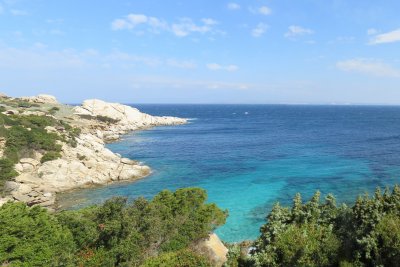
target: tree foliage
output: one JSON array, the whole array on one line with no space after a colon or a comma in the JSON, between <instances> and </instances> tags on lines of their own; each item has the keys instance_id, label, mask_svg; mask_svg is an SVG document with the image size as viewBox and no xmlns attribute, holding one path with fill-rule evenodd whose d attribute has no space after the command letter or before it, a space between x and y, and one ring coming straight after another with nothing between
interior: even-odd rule
<instances>
[{"instance_id":1,"label":"tree foliage","mask_svg":"<svg viewBox=\"0 0 400 267\"><path fill-rule=\"evenodd\" d=\"M74 249L75 249L71 233L64 227L51 215L45 209L38 207L29 208L24 203L7 203L0 208L0 263L9 263L13 266L40 266L63 265L71 262Z\"/></svg>"},{"instance_id":2,"label":"tree foliage","mask_svg":"<svg viewBox=\"0 0 400 267\"><path fill-rule=\"evenodd\" d=\"M400 258L400 186L395 186L393 190L386 189L383 193L378 188L373 197L366 196L359 196L352 208L344 205L337 207L334 196L328 195L322 203L320 199L320 193L316 192L309 202L303 203L300 194L296 194L291 208L281 206L277 203L268 215L266 224L261 227L261 234L254 244L254 249L251 256L233 254L229 260L232 266L399 266Z\"/></svg>"},{"instance_id":3,"label":"tree foliage","mask_svg":"<svg viewBox=\"0 0 400 267\"><path fill-rule=\"evenodd\" d=\"M59 266L63 265L82 266L139 266L145 262L147 266L159 266L155 263L164 261L178 265L161 265L165 266L208 266L208 262L187 249L194 243L205 237L217 227L225 222L227 214L213 204L206 204L206 194L204 190L195 188L187 188L172 192L165 190L155 196L153 200L149 201L140 197L129 204L125 198L112 198L101 205L74 211L65 211L51 215L44 209L37 207L30 208L21 203L9 203L0 208L0 265L7 262L12 265L37 266Z\"/></svg>"},{"instance_id":4,"label":"tree foliage","mask_svg":"<svg viewBox=\"0 0 400 267\"><path fill-rule=\"evenodd\" d=\"M192 267L190 266L197 267L211 267L210 262L205 258L189 250L179 250L181 251L174 252L164 253L157 257L150 258L141 266L146 267Z\"/></svg>"}]
</instances>

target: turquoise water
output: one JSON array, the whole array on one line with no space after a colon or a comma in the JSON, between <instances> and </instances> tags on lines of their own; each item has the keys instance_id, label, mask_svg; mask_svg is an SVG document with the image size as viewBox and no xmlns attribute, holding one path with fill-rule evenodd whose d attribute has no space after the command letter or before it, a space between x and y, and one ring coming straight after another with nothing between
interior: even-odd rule
<instances>
[{"instance_id":1,"label":"turquoise water","mask_svg":"<svg viewBox=\"0 0 400 267\"><path fill-rule=\"evenodd\" d=\"M234 105L143 105L138 108L145 112L156 115L168 115L193 118L189 124L171 127L159 127L149 130L128 134L119 142L108 145L110 149L127 157L139 160L152 167L154 173L145 179L132 183L119 184L87 190L80 190L61 196L61 201L67 203L73 202L72 208L101 202L110 197L118 195L133 198L140 196L151 197L164 188L173 189L191 186L198 186L207 190L210 202L216 202L221 208L228 209L230 215L226 224L216 231L222 239L229 242L257 238L260 225L264 223L266 215L276 201L289 205L295 193L300 191L307 199L318 189L324 194L331 192L335 194L339 202L352 202L356 195L366 192L373 192L376 186L391 186L400 180L400 107L334 106Z\"/></svg>"}]
</instances>

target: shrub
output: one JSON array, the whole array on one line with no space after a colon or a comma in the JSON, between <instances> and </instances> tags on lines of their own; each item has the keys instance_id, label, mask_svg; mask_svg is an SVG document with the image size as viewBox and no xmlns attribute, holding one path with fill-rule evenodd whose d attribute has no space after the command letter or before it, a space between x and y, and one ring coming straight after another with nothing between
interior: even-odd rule
<instances>
[{"instance_id":1,"label":"shrub","mask_svg":"<svg viewBox=\"0 0 400 267\"><path fill-rule=\"evenodd\" d=\"M72 261L72 257L74 250L74 245L72 237L69 231L62 227L55 218L44 209L38 206L31 208L22 203L6 203L0 209L0 264L9 264L12 266L54 266L67 265Z\"/></svg>"},{"instance_id":2,"label":"shrub","mask_svg":"<svg viewBox=\"0 0 400 267\"><path fill-rule=\"evenodd\" d=\"M373 198L366 195L357 199L354 205L350 208L344 205L339 207L336 206L334 197L330 195L326 196L324 204L320 202L320 192L316 193L311 200L303 204L299 193L295 196L292 207L282 207L277 204L268 215L266 224L262 226L260 230L261 234L254 244L255 248L253 255L244 259L233 253L229 254L230 262L236 260L235 264L243 263L237 266L380 266L397 266L400 259L400 187L396 185L391 193L387 188L383 194L378 187Z\"/></svg>"},{"instance_id":3,"label":"shrub","mask_svg":"<svg viewBox=\"0 0 400 267\"><path fill-rule=\"evenodd\" d=\"M52 106L49 110L50 115L51 114L55 114L56 112L60 110L60 108L56 106L53 107Z\"/></svg>"},{"instance_id":4,"label":"shrub","mask_svg":"<svg viewBox=\"0 0 400 267\"><path fill-rule=\"evenodd\" d=\"M206 197L205 191L197 188L179 189L175 192L164 191L155 196L153 200L149 201L139 197L129 205L125 198L114 198L107 201L101 206L89 208L82 211L66 211L57 215L61 223L69 228L73 234L75 242L80 249L82 261L96 262L105 255L107 259L113 263L109 266L123 265L128 266L139 266L150 256L154 256L166 252L175 252L186 248L192 243L202 238L225 221L226 214L214 205L205 203Z\"/></svg>"},{"instance_id":5,"label":"shrub","mask_svg":"<svg viewBox=\"0 0 400 267\"><path fill-rule=\"evenodd\" d=\"M14 164L10 159L6 158L2 158L1 160L0 158L0 188L2 188L5 182L17 176L18 174L14 169Z\"/></svg>"},{"instance_id":6,"label":"shrub","mask_svg":"<svg viewBox=\"0 0 400 267\"><path fill-rule=\"evenodd\" d=\"M180 250L180 251L161 254L160 256L151 258L147 260L141 267L173 267L171 266L178 267L211 267L210 262L205 258L196 254L189 250Z\"/></svg>"},{"instance_id":7,"label":"shrub","mask_svg":"<svg viewBox=\"0 0 400 267\"><path fill-rule=\"evenodd\" d=\"M313 224L306 224L298 226L296 225L291 225L282 233L277 238L275 244L276 256L281 265L286 266L310 266L308 267L329 266L336 265L337 258L340 242L330 228L330 227Z\"/></svg>"},{"instance_id":8,"label":"shrub","mask_svg":"<svg viewBox=\"0 0 400 267\"><path fill-rule=\"evenodd\" d=\"M97 121L98 120L105 123L110 124L115 124L119 122L121 120L111 118L106 116L98 115L96 117Z\"/></svg>"},{"instance_id":9,"label":"shrub","mask_svg":"<svg viewBox=\"0 0 400 267\"><path fill-rule=\"evenodd\" d=\"M42 156L41 161L41 163L48 162L46 161L51 161L56 159L61 158L61 154L58 152L52 151L50 151L48 152Z\"/></svg>"},{"instance_id":10,"label":"shrub","mask_svg":"<svg viewBox=\"0 0 400 267\"><path fill-rule=\"evenodd\" d=\"M25 101L19 101L16 103L18 107L23 108L28 108L32 107L32 103Z\"/></svg>"}]
</instances>

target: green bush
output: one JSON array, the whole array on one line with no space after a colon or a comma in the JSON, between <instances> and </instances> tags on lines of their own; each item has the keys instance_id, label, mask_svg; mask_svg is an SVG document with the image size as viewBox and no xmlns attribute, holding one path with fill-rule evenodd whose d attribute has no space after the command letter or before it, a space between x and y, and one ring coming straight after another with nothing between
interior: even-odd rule
<instances>
[{"instance_id":1,"label":"green bush","mask_svg":"<svg viewBox=\"0 0 400 267\"><path fill-rule=\"evenodd\" d=\"M46 161L51 161L56 159L61 158L61 154L58 152L52 151L50 151L48 152L42 156L41 161L41 163L48 162Z\"/></svg>"},{"instance_id":2,"label":"green bush","mask_svg":"<svg viewBox=\"0 0 400 267\"><path fill-rule=\"evenodd\" d=\"M383 217L376 227L374 233L375 238L377 241L377 250L374 254L376 255L376 262L384 266L397 266L400 262L400 217L397 215L390 214Z\"/></svg>"},{"instance_id":3,"label":"green bush","mask_svg":"<svg viewBox=\"0 0 400 267\"><path fill-rule=\"evenodd\" d=\"M340 242L330 228L330 227L313 224L306 224L298 226L296 225L291 225L282 233L278 236L275 243L276 251L275 250L276 259L284 266L310 266L308 267L329 266L336 265Z\"/></svg>"},{"instance_id":4,"label":"green bush","mask_svg":"<svg viewBox=\"0 0 400 267\"><path fill-rule=\"evenodd\" d=\"M18 107L23 108L28 108L32 107L32 103L25 101L18 101L17 104Z\"/></svg>"},{"instance_id":5,"label":"green bush","mask_svg":"<svg viewBox=\"0 0 400 267\"><path fill-rule=\"evenodd\" d=\"M5 182L17 176L18 174L14 169L14 164L10 159L6 158L2 158L1 160L0 158L0 188L2 188Z\"/></svg>"},{"instance_id":6,"label":"green bush","mask_svg":"<svg viewBox=\"0 0 400 267\"><path fill-rule=\"evenodd\" d=\"M323 203L320 202L320 192L316 193L309 202L302 203L300 193L295 196L292 207L282 207L277 203L267 217L267 223L260 228L261 234L254 244L255 250L251 256L244 259L233 253L229 254L231 262L236 260L232 266L271 266L397 266L400 261L400 187L396 185L391 193L387 188L383 194L378 188L373 197L367 195L358 198L354 205L350 208L344 205L339 207L336 206L335 199L332 195L328 195Z\"/></svg>"},{"instance_id":7,"label":"green bush","mask_svg":"<svg viewBox=\"0 0 400 267\"><path fill-rule=\"evenodd\" d=\"M105 123L110 124L114 124L119 122L121 120L111 118L106 116L98 115L96 117L97 121L98 120Z\"/></svg>"},{"instance_id":8,"label":"green bush","mask_svg":"<svg viewBox=\"0 0 400 267\"><path fill-rule=\"evenodd\" d=\"M141 267L211 267L210 262L205 258L196 254L189 250L182 250L175 252L171 252L162 254L159 256L148 259Z\"/></svg>"},{"instance_id":9,"label":"green bush","mask_svg":"<svg viewBox=\"0 0 400 267\"><path fill-rule=\"evenodd\" d=\"M59 224L57 220L44 209L37 206L32 208L27 207L24 203L6 203L0 209L0 264L15 266L53 266L68 265L73 259L73 253L75 249L71 233Z\"/></svg>"},{"instance_id":10,"label":"green bush","mask_svg":"<svg viewBox=\"0 0 400 267\"><path fill-rule=\"evenodd\" d=\"M59 112L60 108L55 106L55 107L50 108L49 111L50 114L54 114L57 113L58 110Z\"/></svg>"},{"instance_id":11,"label":"green bush","mask_svg":"<svg viewBox=\"0 0 400 267\"><path fill-rule=\"evenodd\" d=\"M140 198L136 199L133 203L128 203L125 198L114 198L107 201L102 205L89 207L81 210L68 211L52 214L40 207L31 208L22 203L8 203L0 207L0 264L15 266L138 266L146 262L146 266L160 266L157 263L170 264L161 266L209 266L208 261L188 250L190 245L206 235L218 225L225 221L226 214L213 205L205 203L206 197L204 190L193 188L179 190L175 192L164 191L150 201ZM168 253L161 247L171 241L177 246L168 246ZM183 234L189 235L188 239L181 239ZM190 220L197 220L189 224L183 223ZM204 219L197 221L204 213Z\"/></svg>"},{"instance_id":12,"label":"green bush","mask_svg":"<svg viewBox=\"0 0 400 267\"><path fill-rule=\"evenodd\" d=\"M79 211L64 211L57 215L58 219L64 226L68 227L73 234L75 242L81 250L79 255L85 255L80 259L86 262L95 262L106 254L107 259L114 263L110 266L122 265L127 266L138 266L149 257L165 252L172 252L187 248L192 243L205 237L218 226L224 223L227 215L213 204L206 204L206 194L204 190L193 188L176 190L176 192L164 191L155 196L151 202L139 197L129 205L125 198L114 198L105 202L102 206L94 207Z\"/></svg>"}]
</instances>

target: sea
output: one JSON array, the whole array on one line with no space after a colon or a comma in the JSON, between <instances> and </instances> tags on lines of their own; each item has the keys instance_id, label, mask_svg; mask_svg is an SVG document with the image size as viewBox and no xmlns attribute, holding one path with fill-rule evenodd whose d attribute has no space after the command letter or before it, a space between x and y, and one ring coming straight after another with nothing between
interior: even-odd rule
<instances>
[{"instance_id":1,"label":"sea","mask_svg":"<svg viewBox=\"0 0 400 267\"><path fill-rule=\"evenodd\" d=\"M376 187L386 188L400 182L400 106L280 105L147 105L133 105L142 111L154 115L165 115L189 118L189 123L184 125L154 128L127 134L118 142L107 145L109 149L126 157L140 161L151 167L153 171L151 175L138 181L129 183L120 183L88 189L77 190L61 195L59 200L67 208L73 209L103 202L114 196L125 196L132 200L140 196L151 198L163 189L175 190L186 187L199 187L205 189L208 195L208 202L216 203L220 208L228 210L229 214L226 224L215 231L222 240L228 242L239 242L245 240L253 240L258 237L260 226L266 222L266 216L277 201L282 205L291 205L293 197L297 192L301 193L303 200L308 200L317 190L321 191L322 199L329 193L333 193L339 203L352 204L358 195L374 193Z\"/></svg>"}]
</instances>

